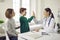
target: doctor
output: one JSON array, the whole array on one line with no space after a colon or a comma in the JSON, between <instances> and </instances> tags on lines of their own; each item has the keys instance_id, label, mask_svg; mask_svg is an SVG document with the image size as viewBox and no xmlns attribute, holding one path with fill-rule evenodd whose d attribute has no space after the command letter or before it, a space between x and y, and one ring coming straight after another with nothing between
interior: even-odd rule
<instances>
[{"instance_id":1,"label":"doctor","mask_svg":"<svg viewBox=\"0 0 60 40\"><path fill-rule=\"evenodd\" d=\"M54 22L55 24L54 20L54 16L50 8L45 8L44 11L43 16L44 14L44 16L43 20L39 21L38 21L35 16L34 20L36 24L38 24L42 22L43 26L43 30L41 31L49 33L52 32L54 32Z\"/></svg>"}]
</instances>

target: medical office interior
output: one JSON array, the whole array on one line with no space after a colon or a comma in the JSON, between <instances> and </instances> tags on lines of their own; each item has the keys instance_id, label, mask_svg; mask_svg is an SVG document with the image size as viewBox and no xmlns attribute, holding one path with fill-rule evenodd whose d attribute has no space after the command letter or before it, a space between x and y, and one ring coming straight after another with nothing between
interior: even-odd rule
<instances>
[{"instance_id":1,"label":"medical office interior","mask_svg":"<svg viewBox=\"0 0 60 40\"><path fill-rule=\"evenodd\" d=\"M37 20L41 20L43 17L43 12L45 8L50 8L51 9L53 14L55 18L55 22L58 28L56 29L59 30L60 24L60 0L0 0L0 22L3 21L3 23L0 23L0 34L1 36L0 37L2 37L2 35L6 36L6 40L9 40L9 38L6 31L8 29L3 27L7 26L5 24L7 20L7 18L5 16L5 12L7 8L11 8L14 9L15 14L14 18L16 25L16 27L20 26L19 17L21 16L19 12L20 8L22 7L27 9L26 13L27 12L26 16L28 20L29 17L31 17L33 10L35 14L35 15L37 19ZM20 28L15 30L18 32L18 40L27 40L25 39L30 40L60 40L60 33L58 31L55 33L49 33L44 35L44 32L42 35L40 31L42 28L41 29L42 25L43 24L35 24L34 20L32 20L29 24L30 32L22 33L21 35L20 30ZM39 29L40 28L39 32L36 32L35 29ZM47 28L46 27L46 29L47 29Z\"/></svg>"}]
</instances>

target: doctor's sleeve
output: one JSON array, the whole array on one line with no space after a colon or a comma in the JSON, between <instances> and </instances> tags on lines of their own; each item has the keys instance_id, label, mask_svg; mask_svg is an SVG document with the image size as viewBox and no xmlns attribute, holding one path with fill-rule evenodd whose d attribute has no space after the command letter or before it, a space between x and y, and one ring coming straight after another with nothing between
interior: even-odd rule
<instances>
[{"instance_id":1,"label":"doctor's sleeve","mask_svg":"<svg viewBox=\"0 0 60 40\"><path fill-rule=\"evenodd\" d=\"M38 20L35 18L32 20L37 24L42 24L44 22L42 20Z\"/></svg>"}]
</instances>

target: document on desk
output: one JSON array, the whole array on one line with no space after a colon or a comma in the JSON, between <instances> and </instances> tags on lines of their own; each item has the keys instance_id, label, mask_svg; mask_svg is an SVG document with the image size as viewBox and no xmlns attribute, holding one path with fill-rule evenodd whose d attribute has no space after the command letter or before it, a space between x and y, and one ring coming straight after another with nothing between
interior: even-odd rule
<instances>
[{"instance_id":1,"label":"document on desk","mask_svg":"<svg viewBox=\"0 0 60 40\"><path fill-rule=\"evenodd\" d=\"M32 38L37 39L43 36L41 34L37 32L33 32L32 34L28 35L28 36Z\"/></svg>"},{"instance_id":2,"label":"document on desk","mask_svg":"<svg viewBox=\"0 0 60 40\"><path fill-rule=\"evenodd\" d=\"M42 35L50 35L48 33L44 32L42 32Z\"/></svg>"},{"instance_id":3,"label":"document on desk","mask_svg":"<svg viewBox=\"0 0 60 40\"><path fill-rule=\"evenodd\" d=\"M26 33L20 34L20 36L22 39L29 40L34 40L42 37L41 33L39 32L28 32Z\"/></svg>"}]
</instances>

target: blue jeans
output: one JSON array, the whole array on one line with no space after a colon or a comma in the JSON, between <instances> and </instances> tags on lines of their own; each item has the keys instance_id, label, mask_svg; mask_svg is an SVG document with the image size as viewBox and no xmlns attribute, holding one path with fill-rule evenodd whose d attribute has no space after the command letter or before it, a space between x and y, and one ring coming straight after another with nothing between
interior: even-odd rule
<instances>
[{"instance_id":1,"label":"blue jeans","mask_svg":"<svg viewBox=\"0 0 60 40\"><path fill-rule=\"evenodd\" d=\"M6 40L6 36L2 36L4 37L0 37L0 40Z\"/></svg>"},{"instance_id":2,"label":"blue jeans","mask_svg":"<svg viewBox=\"0 0 60 40\"><path fill-rule=\"evenodd\" d=\"M12 36L8 38L11 40L18 40L17 36Z\"/></svg>"},{"instance_id":3,"label":"blue jeans","mask_svg":"<svg viewBox=\"0 0 60 40\"><path fill-rule=\"evenodd\" d=\"M9 34L8 35L9 39L12 40L18 40L18 36L13 36Z\"/></svg>"}]
</instances>

